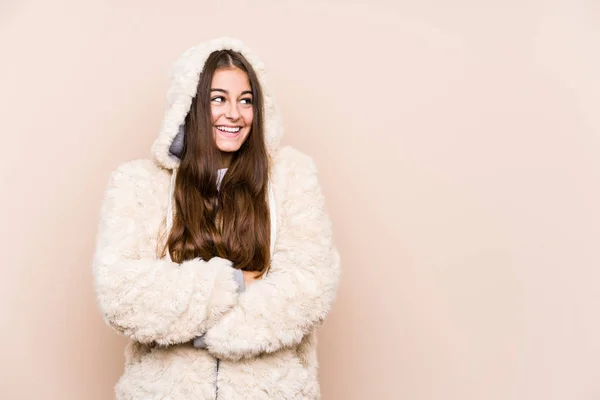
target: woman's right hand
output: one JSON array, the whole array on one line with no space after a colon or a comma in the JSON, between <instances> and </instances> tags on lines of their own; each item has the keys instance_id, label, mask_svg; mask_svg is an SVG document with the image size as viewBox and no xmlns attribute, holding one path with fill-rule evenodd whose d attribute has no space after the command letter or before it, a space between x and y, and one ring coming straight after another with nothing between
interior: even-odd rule
<instances>
[{"instance_id":1,"label":"woman's right hand","mask_svg":"<svg viewBox=\"0 0 600 400\"><path fill-rule=\"evenodd\" d=\"M257 280L262 279L259 277L260 273L259 271L247 271L243 270L244 283L245 287L247 287L251 284Z\"/></svg>"}]
</instances>

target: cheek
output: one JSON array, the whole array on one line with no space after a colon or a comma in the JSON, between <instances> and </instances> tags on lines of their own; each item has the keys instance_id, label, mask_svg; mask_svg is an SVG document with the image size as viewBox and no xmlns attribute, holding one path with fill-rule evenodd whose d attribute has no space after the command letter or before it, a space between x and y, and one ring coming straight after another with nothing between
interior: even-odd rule
<instances>
[{"instance_id":1,"label":"cheek","mask_svg":"<svg viewBox=\"0 0 600 400\"><path fill-rule=\"evenodd\" d=\"M215 122L216 122L219 116L218 110L214 107L211 107L211 115L213 124Z\"/></svg>"},{"instance_id":2,"label":"cheek","mask_svg":"<svg viewBox=\"0 0 600 400\"><path fill-rule=\"evenodd\" d=\"M251 126L253 119L254 114L252 109L248 110L245 110L243 114L244 121L246 125Z\"/></svg>"}]
</instances>

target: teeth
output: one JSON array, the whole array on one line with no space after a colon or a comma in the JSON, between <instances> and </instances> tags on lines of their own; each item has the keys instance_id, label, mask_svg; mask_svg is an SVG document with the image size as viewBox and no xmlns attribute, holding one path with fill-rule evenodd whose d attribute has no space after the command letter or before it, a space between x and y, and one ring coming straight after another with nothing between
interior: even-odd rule
<instances>
[{"instance_id":1,"label":"teeth","mask_svg":"<svg viewBox=\"0 0 600 400\"><path fill-rule=\"evenodd\" d=\"M231 133L235 133L239 131L241 129L238 127L232 128L220 126L216 128L218 129L225 132Z\"/></svg>"}]
</instances>

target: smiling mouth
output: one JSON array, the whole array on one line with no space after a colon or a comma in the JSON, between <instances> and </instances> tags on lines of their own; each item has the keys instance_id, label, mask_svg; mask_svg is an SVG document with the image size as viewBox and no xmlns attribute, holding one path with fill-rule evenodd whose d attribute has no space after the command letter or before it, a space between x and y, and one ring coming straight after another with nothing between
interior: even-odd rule
<instances>
[{"instance_id":1,"label":"smiling mouth","mask_svg":"<svg viewBox=\"0 0 600 400\"><path fill-rule=\"evenodd\" d=\"M237 127L215 126L220 131L227 133L237 133L240 131L241 127L237 126Z\"/></svg>"}]
</instances>

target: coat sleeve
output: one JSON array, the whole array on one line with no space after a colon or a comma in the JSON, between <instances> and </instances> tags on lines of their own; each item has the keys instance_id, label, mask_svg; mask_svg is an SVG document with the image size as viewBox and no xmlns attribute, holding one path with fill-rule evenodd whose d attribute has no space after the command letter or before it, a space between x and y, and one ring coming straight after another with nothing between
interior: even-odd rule
<instances>
[{"instance_id":1,"label":"coat sleeve","mask_svg":"<svg viewBox=\"0 0 600 400\"><path fill-rule=\"evenodd\" d=\"M235 304L238 296L234 272L230 261L220 258L214 258L207 262L197 258L180 264L156 258L156 247L158 239L157 221L162 219L164 211L156 199L156 187L147 165L134 162L122 166L112 174L103 200L93 262L94 286L98 304L106 322L118 332L141 343L154 343L165 345L187 342L202 334Z\"/></svg>"},{"instance_id":2,"label":"coat sleeve","mask_svg":"<svg viewBox=\"0 0 600 400\"><path fill-rule=\"evenodd\" d=\"M276 351L285 347L297 345L305 335L312 331L324 320L330 309L336 293L340 274L339 256L333 244L331 225L324 206L324 199L317 178L316 168L312 160L304 155L290 168L288 186L283 203L280 207L281 222L269 273L262 279L252 284L240 296L236 305L224 315L218 323L206 331L205 340L208 351L220 358L234 361Z\"/></svg>"}]
</instances>

